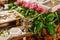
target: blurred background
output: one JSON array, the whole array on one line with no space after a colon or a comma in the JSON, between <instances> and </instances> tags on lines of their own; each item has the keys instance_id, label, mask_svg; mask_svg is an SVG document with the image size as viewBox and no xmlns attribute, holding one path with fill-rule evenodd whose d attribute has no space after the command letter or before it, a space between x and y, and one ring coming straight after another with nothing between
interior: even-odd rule
<instances>
[{"instance_id":1,"label":"blurred background","mask_svg":"<svg viewBox=\"0 0 60 40\"><path fill-rule=\"evenodd\" d=\"M0 2L7 3L12 3L16 1L17 0L0 0Z\"/></svg>"}]
</instances>

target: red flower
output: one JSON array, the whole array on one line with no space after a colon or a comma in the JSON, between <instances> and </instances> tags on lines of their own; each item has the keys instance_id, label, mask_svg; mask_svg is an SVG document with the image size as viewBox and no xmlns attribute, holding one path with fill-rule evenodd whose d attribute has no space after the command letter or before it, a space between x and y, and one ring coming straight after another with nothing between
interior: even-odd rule
<instances>
[{"instance_id":1,"label":"red flower","mask_svg":"<svg viewBox=\"0 0 60 40\"><path fill-rule=\"evenodd\" d=\"M60 8L56 9L59 10L60 10Z\"/></svg>"},{"instance_id":2,"label":"red flower","mask_svg":"<svg viewBox=\"0 0 60 40\"><path fill-rule=\"evenodd\" d=\"M40 12L43 13L47 13L48 15L48 11L46 9L42 8L41 8Z\"/></svg>"},{"instance_id":3,"label":"red flower","mask_svg":"<svg viewBox=\"0 0 60 40\"><path fill-rule=\"evenodd\" d=\"M34 8L33 7L32 3L24 2L23 1L22 6L26 7L30 9L30 8Z\"/></svg>"},{"instance_id":4,"label":"red flower","mask_svg":"<svg viewBox=\"0 0 60 40\"><path fill-rule=\"evenodd\" d=\"M22 4L23 1L21 0L17 0L17 4Z\"/></svg>"},{"instance_id":5,"label":"red flower","mask_svg":"<svg viewBox=\"0 0 60 40\"><path fill-rule=\"evenodd\" d=\"M27 3L28 2L24 2L23 1L22 6L26 7Z\"/></svg>"},{"instance_id":6,"label":"red flower","mask_svg":"<svg viewBox=\"0 0 60 40\"><path fill-rule=\"evenodd\" d=\"M46 9L38 7L38 5L36 4L31 3L23 1L24 0L17 0L17 3L21 5L30 9L31 9L31 8L36 10L37 11L41 13L48 13L48 11ZM59 11L60 9L60 8L58 9Z\"/></svg>"},{"instance_id":7,"label":"red flower","mask_svg":"<svg viewBox=\"0 0 60 40\"><path fill-rule=\"evenodd\" d=\"M34 9L38 8L38 6L39 5L35 4L33 5Z\"/></svg>"},{"instance_id":8,"label":"red flower","mask_svg":"<svg viewBox=\"0 0 60 40\"><path fill-rule=\"evenodd\" d=\"M40 11L42 9L39 7L34 9L37 11Z\"/></svg>"},{"instance_id":9,"label":"red flower","mask_svg":"<svg viewBox=\"0 0 60 40\"><path fill-rule=\"evenodd\" d=\"M29 7L28 8L30 9L33 8L31 9L35 8L32 6L35 4L29 3Z\"/></svg>"}]
</instances>

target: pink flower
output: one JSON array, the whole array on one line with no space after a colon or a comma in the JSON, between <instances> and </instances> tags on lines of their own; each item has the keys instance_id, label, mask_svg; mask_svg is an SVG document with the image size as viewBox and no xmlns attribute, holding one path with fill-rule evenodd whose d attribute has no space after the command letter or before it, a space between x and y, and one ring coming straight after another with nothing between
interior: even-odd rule
<instances>
[{"instance_id":1,"label":"pink flower","mask_svg":"<svg viewBox=\"0 0 60 40\"><path fill-rule=\"evenodd\" d=\"M23 2L22 5L23 6L27 7L26 6L27 2Z\"/></svg>"},{"instance_id":2,"label":"pink flower","mask_svg":"<svg viewBox=\"0 0 60 40\"><path fill-rule=\"evenodd\" d=\"M60 10L60 8L56 9L59 10Z\"/></svg>"},{"instance_id":3,"label":"pink flower","mask_svg":"<svg viewBox=\"0 0 60 40\"><path fill-rule=\"evenodd\" d=\"M30 9L31 8L33 8L31 3L25 2L24 3L23 1L22 6L26 7Z\"/></svg>"},{"instance_id":4,"label":"pink flower","mask_svg":"<svg viewBox=\"0 0 60 40\"><path fill-rule=\"evenodd\" d=\"M28 7L29 9L34 8L32 3L28 3Z\"/></svg>"},{"instance_id":5,"label":"pink flower","mask_svg":"<svg viewBox=\"0 0 60 40\"><path fill-rule=\"evenodd\" d=\"M37 4L33 4L28 2L26 2L22 0L17 0L17 3L21 5L30 9L31 9L31 8L36 10L37 11L41 13L48 13L48 11L46 9L38 7L38 5ZM60 8L57 9L60 10Z\"/></svg>"},{"instance_id":6,"label":"pink flower","mask_svg":"<svg viewBox=\"0 0 60 40\"><path fill-rule=\"evenodd\" d=\"M34 10L39 11L42 9L39 7Z\"/></svg>"},{"instance_id":7,"label":"pink flower","mask_svg":"<svg viewBox=\"0 0 60 40\"><path fill-rule=\"evenodd\" d=\"M43 13L47 13L48 15L48 11L46 9L42 8L41 8L40 12Z\"/></svg>"},{"instance_id":8,"label":"pink flower","mask_svg":"<svg viewBox=\"0 0 60 40\"><path fill-rule=\"evenodd\" d=\"M22 4L23 1L21 0L17 0L17 4Z\"/></svg>"},{"instance_id":9,"label":"pink flower","mask_svg":"<svg viewBox=\"0 0 60 40\"><path fill-rule=\"evenodd\" d=\"M38 8L38 6L39 5L35 4L33 5L34 9Z\"/></svg>"}]
</instances>

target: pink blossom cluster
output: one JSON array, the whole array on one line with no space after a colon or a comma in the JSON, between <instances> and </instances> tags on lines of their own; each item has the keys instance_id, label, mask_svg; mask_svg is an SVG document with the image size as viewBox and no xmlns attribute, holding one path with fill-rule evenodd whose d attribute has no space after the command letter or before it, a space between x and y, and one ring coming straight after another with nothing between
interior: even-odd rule
<instances>
[{"instance_id":1,"label":"pink blossom cluster","mask_svg":"<svg viewBox=\"0 0 60 40\"><path fill-rule=\"evenodd\" d=\"M60 8L58 8L57 11L60 10Z\"/></svg>"},{"instance_id":2,"label":"pink blossom cluster","mask_svg":"<svg viewBox=\"0 0 60 40\"><path fill-rule=\"evenodd\" d=\"M31 8L36 10L37 11L41 13L45 13L43 12L48 13L48 11L44 8L40 7L36 4L31 3L23 1L24 0L17 0L17 2L18 4L28 8L31 9Z\"/></svg>"}]
</instances>

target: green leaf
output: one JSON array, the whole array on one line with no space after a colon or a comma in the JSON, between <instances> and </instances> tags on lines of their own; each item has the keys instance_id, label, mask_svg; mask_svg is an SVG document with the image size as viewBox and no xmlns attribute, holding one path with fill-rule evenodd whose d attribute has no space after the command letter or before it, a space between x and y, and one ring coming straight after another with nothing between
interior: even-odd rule
<instances>
[{"instance_id":1,"label":"green leaf","mask_svg":"<svg viewBox=\"0 0 60 40\"><path fill-rule=\"evenodd\" d=\"M48 14L48 16L46 18L47 23L48 22L53 21L53 20L55 16L54 15L56 14L53 13L52 13Z\"/></svg>"},{"instance_id":2,"label":"green leaf","mask_svg":"<svg viewBox=\"0 0 60 40\"><path fill-rule=\"evenodd\" d=\"M36 25L40 24L39 23L39 21L37 20L33 23Z\"/></svg>"},{"instance_id":3,"label":"green leaf","mask_svg":"<svg viewBox=\"0 0 60 40\"><path fill-rule=\"evenodd\" d=\"M33 12L32 10L30 13L29 11L29 16L32 18L36 17L39 13L36 11Z\"/></svg>"},{"instance_id":4,"label":"green leaf","mask_svg":"<svg viewBox=\"0 0 60 40\"><path fill-rule=\"evenodd\" d=\"M13 4L9 4L7 10L10 10L12 8Z\"/></svg>"},{"instance_id":5,"label":"green leaf","mask_svg":"<svg viewBox=\"0 0 60 40\"><path fill-rule=\"evenodd\" d=\"M22 10L25 11L27 10L27 8L22 6Z\"/></svg>"},{"instance_id":6,"label":"green leaf","mask_svg":"<svg viewBox=\"0 0 60 40\"><path fill-rule=\"evenodd\" d=\"M35 17L40 14L36 11L35 10L34 17Z\"/></svg>"},{"instance_id":7,"label":"green leaf","mask_svg":"<svg viewBox=\"0 0 60 40\"><path fill-rule=\"evenodd\" d=\"M25 11L23 11L19 12L23 15L25 14Z\"/></svg>"},{"instance_id":8,"label":"green leaf","mask_svg":"<svg viewBox=\"0 0 60 40\"><path fill-rule=\"evenodd\" d=\"M37 34L36 27L34 27L34 34Z\"/></svg>"},{"instance_id":9,"label":"green leaf","mask_svg":"<svg viewBox=\"0 0 60 40\"><path fill-rule=\"evenodd\" d=\"M57 14L58 23L60 23L60 10L59 10L56 12Z\"/></svg>"},{"instance_id":10,"label":"green leaf","mask_svg":"<svg viewBox=\"0 0 60 40\"><path fill-rule=\"evenodd\" d=\"M29 30L33 35L34 33L34 28L30 28Z\"/></svg>"},{"instance_id":11,"label":"green leaf","mask_svg":"<svg viewBox=\"0 0 60 40\"><path fill-rule=\"evenodd\" d=\"M41 31L44 27L44 25L41 21L36 27L37 32L38 31Z\"/></svg>"},{"instance_id":12,"label":"green leaf","mask_svg":"<svg viewBox=\"0 0 60 40\"><path fill-rule=\"evenodd\" d=\"M17 4L13 3L11 4L9 4L7 10L15 9L19 6Z\"/></svg>"},{"instance_id":13,"label":"green leaf","mask_svg":"<svg viewBox=\"0 0 60 40\"><path fill-rule=\"evenodd\" d=\"M41 33L42 28L43 29L45 25L41 22L39 21L41 20L36 19L34 22L35 29L35 33L40 35Z\"/></svg>"},{"instance_id":14,"label":"green leaf","mask_svg":"<svg viewBox=\"0 0 60 40\"><path fill-rule=\"evenodd\" d=\"M36 11L33 9L29 9L30 13L34 13Z\"/></svg>"},{"instance_id":15,"label":"green leaf","mask_svg":"<svg viewBox=\"0 0 60 40\"><path fill-rule=\"evenodd\" d=\"M48 14L45 13L41 15L44 17L47 17Z\"/></svg>"},{"instance_id":16,"label":"green leaf","mask_svg":"<svg viewBox=\"0 0 60 40\"><path fill-rule=\"evenodd\" d=\"M49 33L50 34L54 37L56 37L55 26L56 28L55 24L47 24L47 30Z\"/></svg>"},{"instance_id":17,"label":"green leaf","mask_svg":"<svg viewBox=\"0 0 60 40\"><path fill-rule=\"evenodd\" d=\"M29 10L27 10L25 14L25 16L29 16Z\"/></svg>"}]
</instances>

